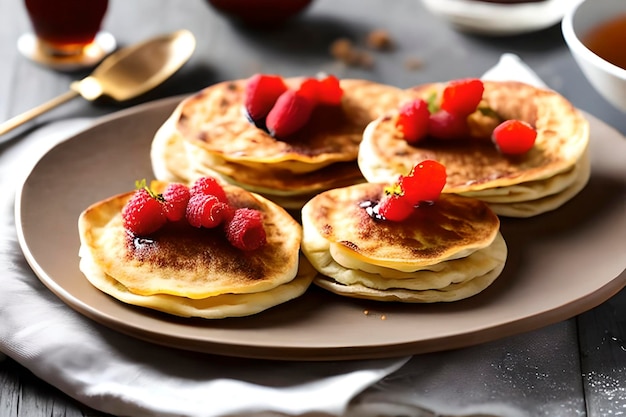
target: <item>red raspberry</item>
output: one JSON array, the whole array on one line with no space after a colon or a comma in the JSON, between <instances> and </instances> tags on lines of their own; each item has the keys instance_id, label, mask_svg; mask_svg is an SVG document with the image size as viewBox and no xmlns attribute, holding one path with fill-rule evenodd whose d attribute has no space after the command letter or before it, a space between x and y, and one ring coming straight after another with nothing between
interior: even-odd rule
<instances>
[{"instance_id":1,"label":"red raspberry","mask_svg":"<svg viewBox=\"0 0 626 417\"><path fill-rule=\"evenodd\" d=\"M185 217L186 210L190 195L189 189L186 185L178 183L170 183L166 188L162 194L164 201L163 207L166 216L169 221L178 221Z\"/></svg>"},{"instance_id":2,"label":"red raspberry","mask_svg":"<svg viewBox=\"0 0 626 417\"><path fill-rule=\"evenodd\" d=\"M201 194L212 195L218 198L218 200L224 203L228 203L228 199L224 190L220 183L216 179L212 177L201 177L194 182L190 188L190 196L193 196L197 194Z\"/></svg>"},{"instance_id":3,"label":"red raspberry","mask_svg":"<svg viewBox=\"0 0 626 417\"><path fill-rule=\"evenodd\" d=\"M406 199L401 195L393 193L384 195L379 204L378 212L384 219L392 221L402 221L409 217L414 210L414 206Z\"/></svg>"},{"instance_id":4,"label":"red raspberry","mask_svg":"<svg viewBox=\"0 0 626 417\"><path fill-rule=\"evenodd\" d=\"M315 106L315 101L303 94L298 94L298 92L293 90L286 90L278 99L266 118L266 125L268 130L271 135L277 138L285 138L302 128L308 121Z\"/></svg>"},{"instance_id":5,"label":"red raspberry","mask_svg":"<svg viewBox=\"0 0 626 417\"><path fill-rule=\"evenodd\" d=\"M421 99L417 99L406 103L401 106L398 117L396 121L396 126L401 132L404 139L409 143L416 143L428 135L430 114L427 102Z\"/></svg>"},{"instance_id":6,"label":"red raspberry","mask_svg":"<svg viewBox=\"0 0 626 417\"><path fill-rule=\"evenodd\" d=\"M401 177L399 182L403 192L403 196L411 205L417 205L421 202L426 201L434 201L438 199L446 183L447 176L445 167L437 161L431 160L424 160L416 165L411 171L409 175Z\"/></svg>"},{"instance_id":7,"label":"red raspberry","mask_svg":"<svg viewBox=\"0 0 626 417\"><path fill-rule=\"evenodd\" d=\"M466 116L474 112L482 99L484 88L483 82L479 79L471 78L465 79L455 80L448 82L442 94L440 109L456 115Z\"/></svg>"},{"instance_id":8,"label":"red raspberry","mask_svg":"<svg viewBox=\"0 0 626 417\"><path fill-rule=\"evenodd\" d=\"M428 128L430 136L440 139L448 139L446 140L466 138L469 134L469 128L467 122L467 116L463 116L443 110L440 110L430 115Z\"/></svg>"},{"instance_id":9,"label":"red raspberry","mask_svg":"<svg viewBox=\"0 0 626 417\"><path fill-rule=\"evenodd\" d=\"M319 88L318 101L320 104L336 106L340 105L342 100L343 95L343 91L340 85L340 82L338 78L332 75L329 75L319 81Z\"/></svg>"},{"instance_id":10,"label":"red raspberry","mask_svg":"<svg viewBox=\"0 0 626 417\"><path fill-rule=\"evenodd\" d=\"M196 227L214 228L232 218L233 210L230 205L219 200L216 196L207 194L195 194L190 197L186 210L186 216L187 220L191 226Z\"/></svg>"},{"instance_id":11,"label":"red raspberry","mask_svg":"<svg viewBox=\"0 0 626 417\"><path fill-rule=\"evenodd\" d=\"M140 236L150 235L158 230L165 224L167 220L162 203L158 197L144 188L137 189L122 210L123 226L135 235Z\"/></svg>"},{"instance_id":12,"label":"red raspberry","mask_svg":"<svg viewBox=\"0 0 626 417\"><path fill-rule=\"evenodd\" d=\"M226 224L226 236L230 243L237 248L242 250L249 251L257 249L266 244L266 234L263 223L263 213L257 210L248 208L240 208L235 211L233 218Z\"/></svg>"},{"instance_id":13,"label":"red raspberry","mask_svg":"<svg viewBox=\"0 0 626 417\"><path fill-rule=\"evenodd\" d=\"M244 105L249 117L253 122L257 122L263 120L267 115L280 95L288 89L281 76L274 75L256 74L248 79L245 88L245 92Z\"/></svg>"},{"instance_id":14,"label":"red raspberry","mask_svg":"<svg viewBox=\"0 0 626 417\"><path fill-rule=\"evenodd\" d=\"M492 136L493 141L501 153L506 154L522 154L528 152L534 145L537 135L537 131L529 124L523 121L512 119L503 122L494 129Z\"/></svg>"}]
</instances>

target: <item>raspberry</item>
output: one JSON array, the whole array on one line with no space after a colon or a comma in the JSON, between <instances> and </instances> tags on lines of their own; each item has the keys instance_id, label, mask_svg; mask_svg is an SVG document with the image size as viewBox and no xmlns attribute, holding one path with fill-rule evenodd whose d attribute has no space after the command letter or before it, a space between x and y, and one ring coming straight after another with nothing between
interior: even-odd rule
<instances>
[{"instance_id":1,"label":"raspberry","mask_svg":"<svg viewBox=\"0 0 626 417\"><path fill-rule=\"evenodd\" d=\"M381 200L379 204L378 212L384 219L392 221L402 221L409 217L414 210L414 206L411 204L401 195L393 193L386 193Z\"/></svg>"},{"instance_id":2,"label":"raspberry","mask_svg":"<svg viewBox=\"0 0 626 417\"><path fill-rule=\"evenodd\" d=\"M409 175L401 177L399 181L403 193L403 197L412 205L417 205L421 202L426 201L434 201L438 199L446 183L447 176L445 167L437 161L431 160L424 160L416 165L411 171Z\"/></svg>"},{"instance_id":3,"label":"raspberry","mask_svg":"<svg viewBox=\"0 0 626 417\"><path fill-rule=\"evenodd\" d=\"M233 210L230 205L219 200L216 196L208 194L195 194L190 197L186 210L186 216L187 220L192 227L198 227L213 228L229 220L233 214Z\"/></svg>"},{"instance_id":4,"label":"raspberry","mask_svg":"<svg viewBox=\"0 0 626 417\"><path fill-rule=\"evenodd\" d=\"M162 194L164 200L163 207L167 220L175 222L180 220L185 217L186 210L190 195L189 189L186 185L178 183L170 183L166 188Z\"/></svg>"},{"instance_id":5,"label":"raspberry","mask_svg":"<svg viewBox=\"0 0 626 417\"><path fill-rule=\"evenodd\" d=\"M280 95L288 89L281 76L273 75L257 74L248 79L245 88L245 92L244 105L249 118L254 122L262 121L267 115Z\"/></svg>"},{"instance_id":6,"label":"raspberry","mask_svg":"<svg viewBox=\"0 0 626 417\"><path fill-rule=\"evenodd\" d=\"M122 210L123 226L135 235L140 236L150 235L158 230L166 223L167 219L161 202L158 195L155 195L145 188L141 188L136 190Z\"/></svg>"},{"instance_id":7,"label":"raspberry","mask_svg":"<svg viewBox=\"0 0 626 417\"><path fill-rule=\"evenodd\" d=\"M196 180L192 185L190 189L190 196L193 196L197 194L201 194L212 195L218 198L218 200L224 203L228 203L228 199L224 190L219 182L215 178L211 177L201 177Z\"/></svg>"},{"instance_id":8,"label":"raspberry","mask_svg":"<svg viewBox=\"0 0 626 417\"><path fill-rule=\"evenodd\" d=\"M471 78L463 79L450 81L446 86L442 94L440 109L456 115L466 116L474 112L482 99L484 88L483 82L479 79Z\"/></svg>"},{"instance_id":9,"label":"raspberry","mask_svg":"<svg viewBox=\"0 0 626 417\"><path fill-rule=\"evenodd\" d=\"M258 249L266 243L266 233L263 224L263 213L257 210L248 208L239 208L234 213L233 217L226 225L226 235L229 242L234 246L239 249L247 251Z\"/></svg>"},{"instance_id":10,"label":"raspberry","mask_svg":"<svg viewBox=\"0 0 626 417\"><path fill-rule=\"evenodd\" d=\"M284 138L294 133L303 127L308 121L315 106L315 101L303 94L298 94L298 92L293 90L287 90L278 98L274 106L270 111L266 119L266 125L268 130L271 135L277 138Z\"/></svg>"},{"instance_id":11,"label":"raspberry","mask_svg":"<svg viewBox=\"0 0 626 417\"><path fill-rule=\"evenodd\" d=\"M469 128L467 122L467 116L463 116L443 110L440 110L430 115L428 128L430 136L440 139L447 139L447 140L463 138L469 136Z\"/></svg>"},{"instance_id":12,"label":"raspberry","mask_svg":"<svg viewBox=\"0 0 626 417\"><path fill-rule=\"evenodd\" d=\"M427 136L429 128L429 122L430 114L427 101L420 99L405 103L401 106L398 117L396 121L396 126L401 132L404 139L410 143L416 143Z\"/></svg>"},{"instance_id":13,"label":"raspberry","mask_svg":"<svg viewBox=\"0 0 626 417\"><path fill-rule=\"evenodd\" d=\"M504 154L510 154L514 155L526 153L533 147L537 136L537 131L528 123L515 119L511 119L503 122L495 128L492 135L492 139L499 151Z\"/></svg>"}]
</instances>

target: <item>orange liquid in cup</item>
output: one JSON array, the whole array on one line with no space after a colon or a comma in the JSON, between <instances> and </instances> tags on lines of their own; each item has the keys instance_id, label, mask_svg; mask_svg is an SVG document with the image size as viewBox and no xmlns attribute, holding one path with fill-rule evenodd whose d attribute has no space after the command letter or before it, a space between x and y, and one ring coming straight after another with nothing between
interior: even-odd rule
<instances>
[{"instance_id":1,"label":"orange liquid in cup","mask_svg":"<svg viewBox=\"0 0 626 417\"><path fill-rule=\"evenodd\" d=\"M61 55L71 55L81 53L84 48L93 42L101 27L102 22L108 6L108 0L25 0L25 4L35 33L41 44L51 53Z\"/></svg>"},{"instance_id":2,"label":"orange liquid in cup","mask_svg":"<svg viewBox=\"0 0 626 417\"><path fill-rule=\"evenodd\" d=\"M622 14L595 27L582 37L583 44L600 57L616 66L626 69L626 14Z\"/></svg>"}]
</instances>

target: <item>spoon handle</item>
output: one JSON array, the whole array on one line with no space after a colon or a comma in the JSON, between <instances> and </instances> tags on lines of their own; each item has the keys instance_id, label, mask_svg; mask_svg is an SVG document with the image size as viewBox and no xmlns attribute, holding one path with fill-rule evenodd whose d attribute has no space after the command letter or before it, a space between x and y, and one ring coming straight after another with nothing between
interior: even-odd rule
<instances>
[{"instance_id":1,"label":"spoon handle","mask_svg":"<svg viewBox=\"0 0 626 417\"><path fill-rule=\"evenodd\" d=\"M38 106L16 116L0 124L0 136L35 118L52 109L80 95L78 91L70 90Z\"/></svg>"}]
</instances>

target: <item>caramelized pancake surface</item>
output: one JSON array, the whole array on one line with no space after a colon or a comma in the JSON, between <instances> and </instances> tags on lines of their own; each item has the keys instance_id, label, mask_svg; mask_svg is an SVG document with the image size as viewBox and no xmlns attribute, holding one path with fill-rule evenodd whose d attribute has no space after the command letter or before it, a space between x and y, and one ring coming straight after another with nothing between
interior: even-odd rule
<instances>
[{"instance_id":1,"label":"caramelized pancake surface","mask_svg":"<svg viewBox=\"0 0 626 417\"><path fill-rule=\"evenodd\" d=\"M301 255L297 275L293 280L268 290L257 293L241 294L224 294L198 299L194 299L165 294L141 295L133 293L115 279L103 272L93 260L89 251L82 247L81 252L80 268L92 285L104 292L125 303L137 306L144 307L182 317L198 317L208 319L219 319L229 317L240 317L252 315L301 296L307 289L311 283L316 273L308 261Z\"/></svg>"},{"instance_id":2,"label":"caramelized pancake surface","mask_svg":"<svg viewBox=\"0 0 626 417\"><path fill-rule=\"evenodd\" d=\"M302 211L303 226L314 228L324 239L349 251L356 258L372 264L403 270L415 270L421 267L460 257L491 244L499 230L499 219L484 203L474 199L445 194L434 204L416 209L410 217L403 222L381 221L373 218L359 204L370 201L379 201L385 185L366 183L343 188L330 190L315 197L306 204Z\"/></svg>"},{"instance_id":3,"label":"caramelized pancake surface","mask_svg":"<svg viewBox=\"0 0 626 417\"><path fill-rule=\"evenodd\" d=\"M359 163L366 178L372 182L387 182L390 176L407 173L415 163L425 159L434 159L446 166L448 178L444 192L459 193L515 185L525 182L545 179L570 169L582 156L587 148L589 137L588 121L563 97L557 93L517 82L498 82L484 81L485 90L483 96L483 102L503 119L521 119L536 127L538 135L532 151L520 156L503 156L489 140L472 139L451 141L427 139L413 146L407 143L398 133L392 115L382 118L372 123L367 132L369 149L359 156ZM412 89L417 96L425 98L442 89L443 84L428 84Z\"/></svg>"},{"instance_id":4,"label":"caramelized pancake surface","mask_svg":"<svg viewBox=\"0 0 626 417\"><path fill-rule=\"evenodd\" d=\"M204 151L238 163L266 163L279 164L285 161L296 161L308 166L356 159L363 130L370 121L398 104L404 93L401 89L364 80L340 80L344 93L341 106L317 106L306 126L286 140L278 140L249 122L244 113L245 87L247 80L237 80L224 82L208 87L181 103L175 127L183 139ZM301 82L302 78L285 79L287 84L295 87ZM298 164L292 164L292 168L296 172Z\"/></svg>"},{"instance_id":5,"label":"caramelized pancake surface","mask_svg":"<svg viewBox=\"0 0 626 417\"><path fill-rule=\"evenodd\" d=\"M240 294L266 291L291 281L297 273L299 248L301 237L301 226L283 209L263 198L233 186L224 186L231 205L237 207L248 207L263 211L267 244L257 250L248 252L238 250L229 244L221 228L210 229L190 227L186 222L170 223L148 238L136 238L125 230L122 223L121 210L132 193L115 196L91 206L82 213L79 219L79 230L82 244L89 250L94 261L104 273L112 277L134 294L143 295L166 294L197 299L228 293ZM153 187L159 193L165 186L164 182Z\"/></svg>"}]
</instances>

